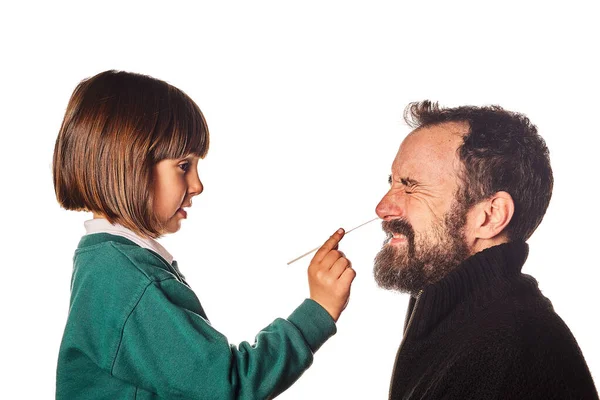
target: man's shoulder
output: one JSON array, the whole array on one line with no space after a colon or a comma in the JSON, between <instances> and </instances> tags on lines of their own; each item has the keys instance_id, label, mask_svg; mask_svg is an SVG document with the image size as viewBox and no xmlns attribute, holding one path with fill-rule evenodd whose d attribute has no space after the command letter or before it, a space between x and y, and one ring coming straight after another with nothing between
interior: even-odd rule
<instances>
[{"instance_id":1,"label":"man's shoulder","mask_svg":"<svg viewBox=\"0 0 600 400\"><path fill-rule=\"evenodd\" d=\"M536 353L539 357L550 356L556 356L561 353L566 354L581 354L574 336L564 321L556 312L550 300L541 293L537 286L525 289L517 286L517 288L489 306L477 319L478 335L482 337L481 343L484 348L486 342L493 339L497 347L501 347L507 352L515 355ZM524 279L531 278L524 275Z\"/></svg>"}]
</instances>

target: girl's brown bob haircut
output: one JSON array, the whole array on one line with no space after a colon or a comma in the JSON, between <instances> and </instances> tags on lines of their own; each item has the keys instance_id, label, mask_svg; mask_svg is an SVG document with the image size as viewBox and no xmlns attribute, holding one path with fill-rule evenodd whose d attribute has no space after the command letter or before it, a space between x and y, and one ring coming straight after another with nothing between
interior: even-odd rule
<instances>
[{"instance_id":1,"label":"girl's brown bob haircut","mask_svg":"<svg viewBox=\"0 0 600 400\"><path fill-rule=\"evenodd\" d=\"M71 97L56 141L53 159L53 177L56 196L60 205L67 210L88 211L103 215L109 222L121 224L141 236L157 238L164 228L153 212L152 179L152 167L161 160L182 158L192 155L204 158L209 149L209 133L203 114L195 102L182 91L163 81L139 74L110 70L84 80L76 87Z\"/></svg>"}]
</instances>

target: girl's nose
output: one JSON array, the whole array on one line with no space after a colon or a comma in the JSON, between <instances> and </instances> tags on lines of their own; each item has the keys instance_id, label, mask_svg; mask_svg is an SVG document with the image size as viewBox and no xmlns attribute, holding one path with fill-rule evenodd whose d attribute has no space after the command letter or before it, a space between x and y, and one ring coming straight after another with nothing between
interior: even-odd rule
<instances>
[{"instance_id":1,"label":"girl's nose","mask_svg":"<svg viewBox=\"0 0 600 400\"><path fill-rule=\"evenodd\" d=\"M191 179L191 180L188 185L188 192L190 196L195 196L201 194L203 191L204 187L197 173L195 173Z\"/></svg>"}]
</instances>

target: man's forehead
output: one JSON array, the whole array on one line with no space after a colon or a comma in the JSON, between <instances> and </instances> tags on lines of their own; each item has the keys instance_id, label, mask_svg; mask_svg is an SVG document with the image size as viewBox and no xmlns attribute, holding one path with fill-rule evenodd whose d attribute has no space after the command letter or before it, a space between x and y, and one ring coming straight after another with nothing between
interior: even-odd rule
<instances>
[{"instance_id":1,"label":"man's forehead","mask_svg":"<svg viewBox=\"0 0 600 400\"><path fill-rule=\"evenodd\" d=\"M404 140L401 145L399 151L392 167L393 170L402 169L399 173L417 173L426 175L445 174L453 172L455 164L457 160L457 149L463 142L464 135L468 132L468 124L464 123L456 123L452 122L429 126L417 129L409 134Z\"/></svg>"}]
</instances>

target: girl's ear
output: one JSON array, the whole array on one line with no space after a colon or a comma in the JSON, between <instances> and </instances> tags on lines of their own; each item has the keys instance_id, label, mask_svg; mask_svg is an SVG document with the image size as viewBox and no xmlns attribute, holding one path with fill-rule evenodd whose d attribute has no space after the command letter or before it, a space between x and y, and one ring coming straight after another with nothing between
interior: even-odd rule
<instances>
[{"instance_id":1,"label":"girl's ear","mask_svg":"<svg viewBox=\"0 0 600 400\"><path fill-rule=\"evenodd\" d=\"M506 228L509 224L514 214L514 202L511 195L504 191L500 191L475 206L475 210L473 232L475 239L493 239L504 233Z\"/></svg>"}]
</instances>

